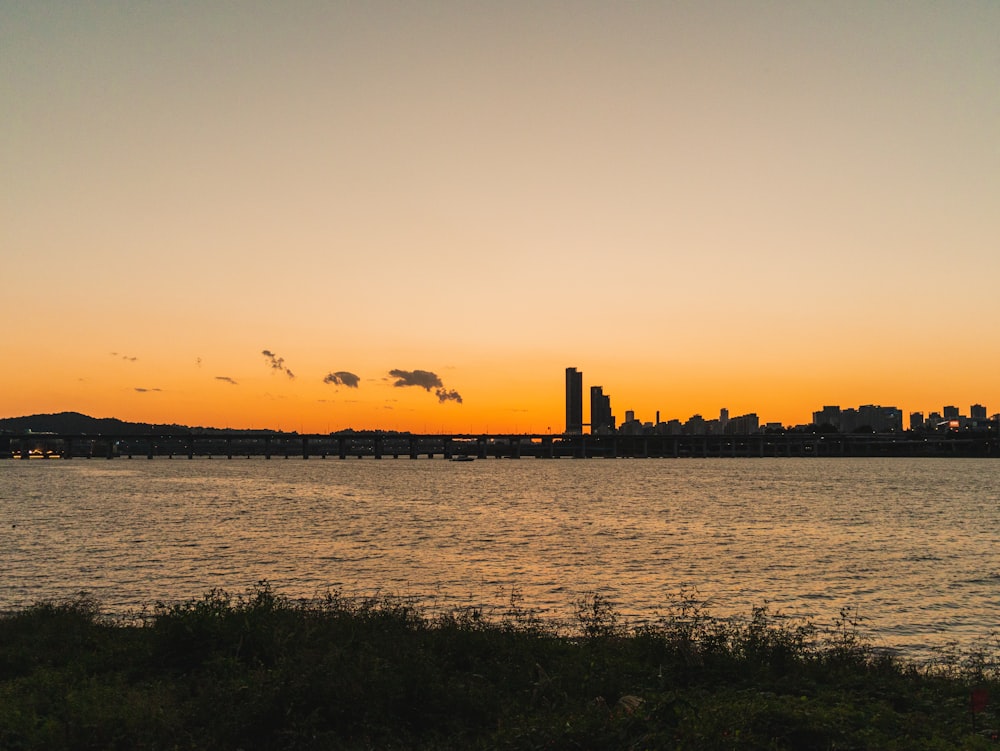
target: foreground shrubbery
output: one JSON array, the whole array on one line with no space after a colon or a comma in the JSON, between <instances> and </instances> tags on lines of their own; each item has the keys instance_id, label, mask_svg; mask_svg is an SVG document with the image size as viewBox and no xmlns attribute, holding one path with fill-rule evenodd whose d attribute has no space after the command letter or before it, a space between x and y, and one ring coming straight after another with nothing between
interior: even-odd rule
<instances>
[{"instance_id":1,"label":"foreground shrubbery","mask_svg":"<svg viewBox=\"0 0 1000 751\"><path fill-rule=\"evenodd\" d=\"M157 609L129 623L106 621L92 600L38 605L0 619L0 749L21 749L839 749L991 748L992 706L972 715L969 692L980 688L1000 695L994 661L986 653L958 656L919 668L870 647L845 613L834 632L821 633L809 624L784 622L761 607L744 621L711 618L687 597L677 597L658 624L630 628L599 595L579 604L575 633L554 630L520 607L516 596L494 614L472 609L429 617L406 601L390 598L358 602L333 594L319 601L291 602L262 584L240 597L216 590L197 601Z\"/></svg>"}]
</instances>

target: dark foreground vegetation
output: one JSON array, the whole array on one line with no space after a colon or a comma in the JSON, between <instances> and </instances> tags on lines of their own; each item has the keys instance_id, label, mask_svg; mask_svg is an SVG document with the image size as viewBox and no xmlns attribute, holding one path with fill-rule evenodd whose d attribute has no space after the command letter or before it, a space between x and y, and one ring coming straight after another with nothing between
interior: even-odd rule
<instances>
[{"instance_id":1,"label":"dark foreground vegetation","mask_svg":"<svg viewBox=\"0 0 1000 751\"><path fill-rule=\"evenodd\" d=\"M238 597L217 590L196 601L156 608L126 621L105 619L92 599L40 604L0 618L0 749L585 749L972 749L993 747L1000 688L993 658L985 653L944 656L934 663L916 666L870 646L847 613L829 632L781 619L761 607L741 621L709 617L689 597L677 596L657 624L632 628L598 595L580 603L572 632L545 625L513 597L494 612L473 609L432 616L397 598L357 601L335 594L309 602L289 601L264 583Z\"/></svg>"}]
</instances>

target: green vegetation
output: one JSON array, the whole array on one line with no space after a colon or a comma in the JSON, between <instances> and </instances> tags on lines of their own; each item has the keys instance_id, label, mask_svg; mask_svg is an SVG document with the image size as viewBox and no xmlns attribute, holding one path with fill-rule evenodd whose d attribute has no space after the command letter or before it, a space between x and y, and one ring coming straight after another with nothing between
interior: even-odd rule
<instances>
[{"instance_id":1,"label":"green vegetation","mask_svg":"<svg viewBox=\"0 0 1000 751\"><path fill-rule=\"evenodd\" d=\"M956 655L917 667L869 645L847 612L830 633L757 609L741 622L711 617L683 592L665 605L667 612L655 625L629 626L600 595L580 601L573 633L547 625L522 607L516 592L494 612L471 609L431 616L394 597L357 601L335 594L310 602L289 601L264 583L237 597L216 590L195 601L152 609L126 621L105 619L91 599L37 605L0 618L0 749L656 749L974 749L994 746L995 706L972 714L971 691L984 689L1000 703L997 668L990 652Z\"/></svg>"}]
</instances>

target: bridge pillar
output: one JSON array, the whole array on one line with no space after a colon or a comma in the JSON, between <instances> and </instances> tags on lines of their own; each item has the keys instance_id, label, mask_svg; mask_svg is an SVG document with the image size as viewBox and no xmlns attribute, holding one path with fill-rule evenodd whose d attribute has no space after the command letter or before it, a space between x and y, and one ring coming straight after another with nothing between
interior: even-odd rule
<instances>
[{"instance_id":1,"label":"bridge pillar","mask_svg":"<svg viewBox=\"0 0 1000 751\"><path fill-rule=\"evenodd\" d=\"M338 458L342 460L346 458L346 440L342 437L337 437L337 444Z\"/></svg>"},{"instance_id":2,"label":"bridge pillar","mask_svg":"<svg viewBox=\"0 0 1000 751\"><path fill-rule=\"evenodd\" d=\"M302 441L302 458L306 461L309 457L308 438L303 436Z\"/></svg>"},{"instance_id":3,"label":"bridge pillar","mask_svg":"<svg viewBox=\"0 0 1000 751\"><path fill-rule=\"evenodd\" d=\"M20 446L20 460L26 460L30 458L30 449L27 440L22 439Z\"/></svg>"},{"instance_id":4,"label":"bridge pillar","mask_svg":"<svg viewBox=\"0 0 1000 751\"><path fill-rule=\"evenodd\" d=\"M374 450L375 459L383 459L382 451L383 453L383 442L381 437L376 437L374 441L373 451Z\"/></svg>"},{"instance_id":5,"label":"bridge pillar","mask_svg":"<svg viewBox=\"0 0 1000 751\"><path fill-rule=\"evenodd\" d=\"M265 436L264 441L264 447L265 459L270 460L271 458L271 440L270 436Z\"/></svg>"},{"instance_id":6,"label":"bridge pillar","mask_svg":"<svg viewBox=\"0 0 1000 751\"><path fill-rule=\"evenodd\" d=\"M231 460L233 456L232 445L232 438L228 437L226 440L227 459Z\"/></svg>"},{"instance_id":7,"label":"bridge pillar","mask_svg":"<svg viewBox=\"0 0 1000 751\"><path fill-rule=\"evenodd\" d=\"M516 436L511 436L509 440L510 452L510 457L513 459L521 459L521 451L520 438Z\"/></svg>"},{"instance_id":8,"label":"bridge pillar","mask_svg":"<svg viewBox=\"0 0 1000 751\"><path fill-rule=\"evenodd\" d=\"M64 449L62 454L62 458L67 460L72 458L73 448L73 442L71 438L64 438Z\"/></svg>"},{"instance_id":9,"label":"bridge pillar","mask_svg":"<svg viewBox=\"0 0 1000 751\"><path fill-rule=\"evenodd\" d=\"M412 460L416 460L418 457L418 450L417 439L412 436L408 439L409 457Z\"/></svg>"},{"instance_id":10,"label":"bridge pillar","mask_svg":"<svg viewBox=\"0 0 1000 751\"><path fill-rule=\"evenodd\" d=\"M478 436L477 439L477 450L478 458L483 459L487 459L487 447L488 443L485 436Z\"/></svg>"},{"instance_id":11,"label":"bridge pillar","mask_svg":"<svg viewBox=\"0 0 1000 751\"><path fill-rule=\"evenodd\" d=\"M187 454L187 458L192 461L194 454L194 437L189 437L186 442Z\"/></svg>"},{"instance_id":12,"label":"bridge pillar","mask_svg":"<svg viewBox=\"0 0 1000 751\"><path fill-rule=\"evenodd\" d=\"M448 436L443 439L443 457L448 460L452 459L453 451L451 439L452 437Z\"/></svg>"}]
</instances>

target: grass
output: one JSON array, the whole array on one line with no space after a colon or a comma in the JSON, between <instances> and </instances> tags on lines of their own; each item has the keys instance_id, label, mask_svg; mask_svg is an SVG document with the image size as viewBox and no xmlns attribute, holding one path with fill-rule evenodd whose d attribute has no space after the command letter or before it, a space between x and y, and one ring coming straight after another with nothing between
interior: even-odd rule
<instances>
[{"instance_id":1,"label":"grass","mask_svg":"<svg viewBox=\"0 0 1000 751\"><path fill-rule=\"evenodd\" d=\"M788 621L760 607L743 620L712 618L691 595L681 593L665 604L666 614L654 624L627 625L610 603L596 594L578 603L574 627L555 629L523 607L516 593L493 612L473 608L429 616L412 603L397 598L349 599L335 592L312 602L289 601L263 582L240 596L217 590L181 605L159 605L128 620L105 619L92 599L39 604L0 618L0 749L700 749L973 749L993 747L997 716L991 704L973 716L969 694L979 688L1000 700L997 664L991 651L944 655L934 663L917 666L871 646L850 613L842 613L836 628L824 633L809 623Z\"/></svg>"}]
</instances>

